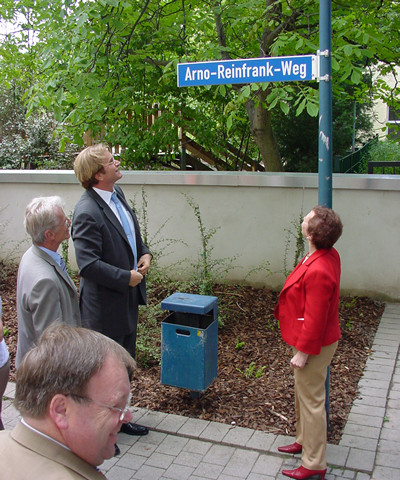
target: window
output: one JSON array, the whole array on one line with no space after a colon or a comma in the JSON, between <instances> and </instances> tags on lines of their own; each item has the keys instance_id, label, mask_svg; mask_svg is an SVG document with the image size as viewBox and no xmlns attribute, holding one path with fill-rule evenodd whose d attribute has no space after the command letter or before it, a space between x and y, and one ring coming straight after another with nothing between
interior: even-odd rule
<instances>
[{"instance_id":1,"label":"window","mask_svg":"<svg viewBox=\"0 0 400 480\"><path fill-rule=\"evenodd\" d=\"M396 111L393 107L389 106L388 109L388 130L387 134L390 140L391 139L396 140L400 140L400 111Z\"/></svg>"}]
</instances>

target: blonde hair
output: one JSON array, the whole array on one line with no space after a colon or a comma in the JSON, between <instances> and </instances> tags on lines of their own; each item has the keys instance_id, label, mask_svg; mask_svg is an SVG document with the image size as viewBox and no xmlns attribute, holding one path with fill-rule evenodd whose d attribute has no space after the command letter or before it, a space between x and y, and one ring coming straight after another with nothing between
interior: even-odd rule
<instances>
[{"instance_id":1,"label":"blonde hair","mask_svg":"<svg viewBox=\"0 0 400 480\"><path fill-rule=\"evenodd\" d=\"M86 189L90 188L98 183L98 181L95 176L104 166L104 158L105 154L108 150L108 147L104 144L101 143L87 147L79 153L74 162L74 169L76 176L83 187Z\"/></svg>"}]
</instances>

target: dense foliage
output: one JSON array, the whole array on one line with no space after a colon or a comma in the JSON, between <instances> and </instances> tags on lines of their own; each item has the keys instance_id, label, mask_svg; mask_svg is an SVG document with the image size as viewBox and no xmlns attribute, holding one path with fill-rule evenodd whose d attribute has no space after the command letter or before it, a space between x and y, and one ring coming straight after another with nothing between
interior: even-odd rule
<instances>
[{"instance_id":1,"label":"dense foliage","mask_svg":"<svg viewBox=\"0 0 400 480\"><path fill-rule=\"evenodd\" d=\"M312 170L316 162L316 117L318 113L318 90L315 82L272 83L181 88L176 87L176 66L178 62L316 53L319 41L319 2L315 0L248 0L239 2L228 0L131 1L121 0L56 0L49 2L42 0L5 0L0 7L0 18L14 22L15 29L0 39L0 81L7 90L19 85L24 92L28 114L47 111L63 132L60 150L71 141L81 144L84 132L123 148L125 166L135 168L179 167L180 144L179 132L185 133L184 142L194 141L219 160L215 164L218 169ZM384 75L392 72L399 63L399 2L355 0L351 2L332 1L333 86L334 104L337 108L334 119L334 135L338 140L335 155L351 148L354 102L359 108L359 116L377 95L396 108L399 88L387 85ZM360 141L366 136L363 126L356 135ZM364 81L367 77L372 79L372 71L377 81Z\"/></svg>"},{"instance_id":2,"label":"dense foliage","mask_svg":"<svg viewBox=\"0 0 400 480\"><path fill-rule=\"evenodd\" d=\"M55 120L51 113L43 109L38 109L27 118L22 98L22 89L15 85L10 88L0 87L0 168L7 169L36 169L40 168L55 169L67 169L72 168L73 159L79 148L76 144L69 143L66 148L61 148L61 132L65 132L63 126Z\"/></svg>"}]
</instances>

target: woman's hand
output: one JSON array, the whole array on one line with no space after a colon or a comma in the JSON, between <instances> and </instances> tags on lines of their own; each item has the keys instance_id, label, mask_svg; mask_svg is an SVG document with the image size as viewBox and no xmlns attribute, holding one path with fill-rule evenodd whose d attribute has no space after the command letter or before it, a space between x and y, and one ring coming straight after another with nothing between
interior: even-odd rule
<instances>
[{"instance_id":1,"label":"woman's hand","mask_svg":"<svg viewBox=\"0 0 400 480\"><path fill-rule=\"evenodd\" d=\"M307 363L308 357L309 355L303 352L299 351L297 351L297 352L293 357L290 362L291 367L292 369L297 368L301 369L304 368Z\"/></svg>"}]
</instances>

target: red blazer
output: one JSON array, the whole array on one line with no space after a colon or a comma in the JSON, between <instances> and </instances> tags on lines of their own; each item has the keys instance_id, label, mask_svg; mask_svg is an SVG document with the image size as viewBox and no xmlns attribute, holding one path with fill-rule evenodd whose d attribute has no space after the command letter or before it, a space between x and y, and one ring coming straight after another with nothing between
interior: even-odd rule
<instances>
[{"instance_id":1,"label":"red blazer","mask_svg":"<svg viewBox=\"0 0 400 480\"><path fill-rule=\"evenodd\" d=\"M339 255L335 248L317 250L304 263L300 262L288 277L282 290L275 311L275 317L279 320L282 338L288 344L307 354L318 355L322 346L327 346L339 340L340 336L339 316L338 312L339 306L339 292L341 267Z\"/></svg>"}]
</instances>

